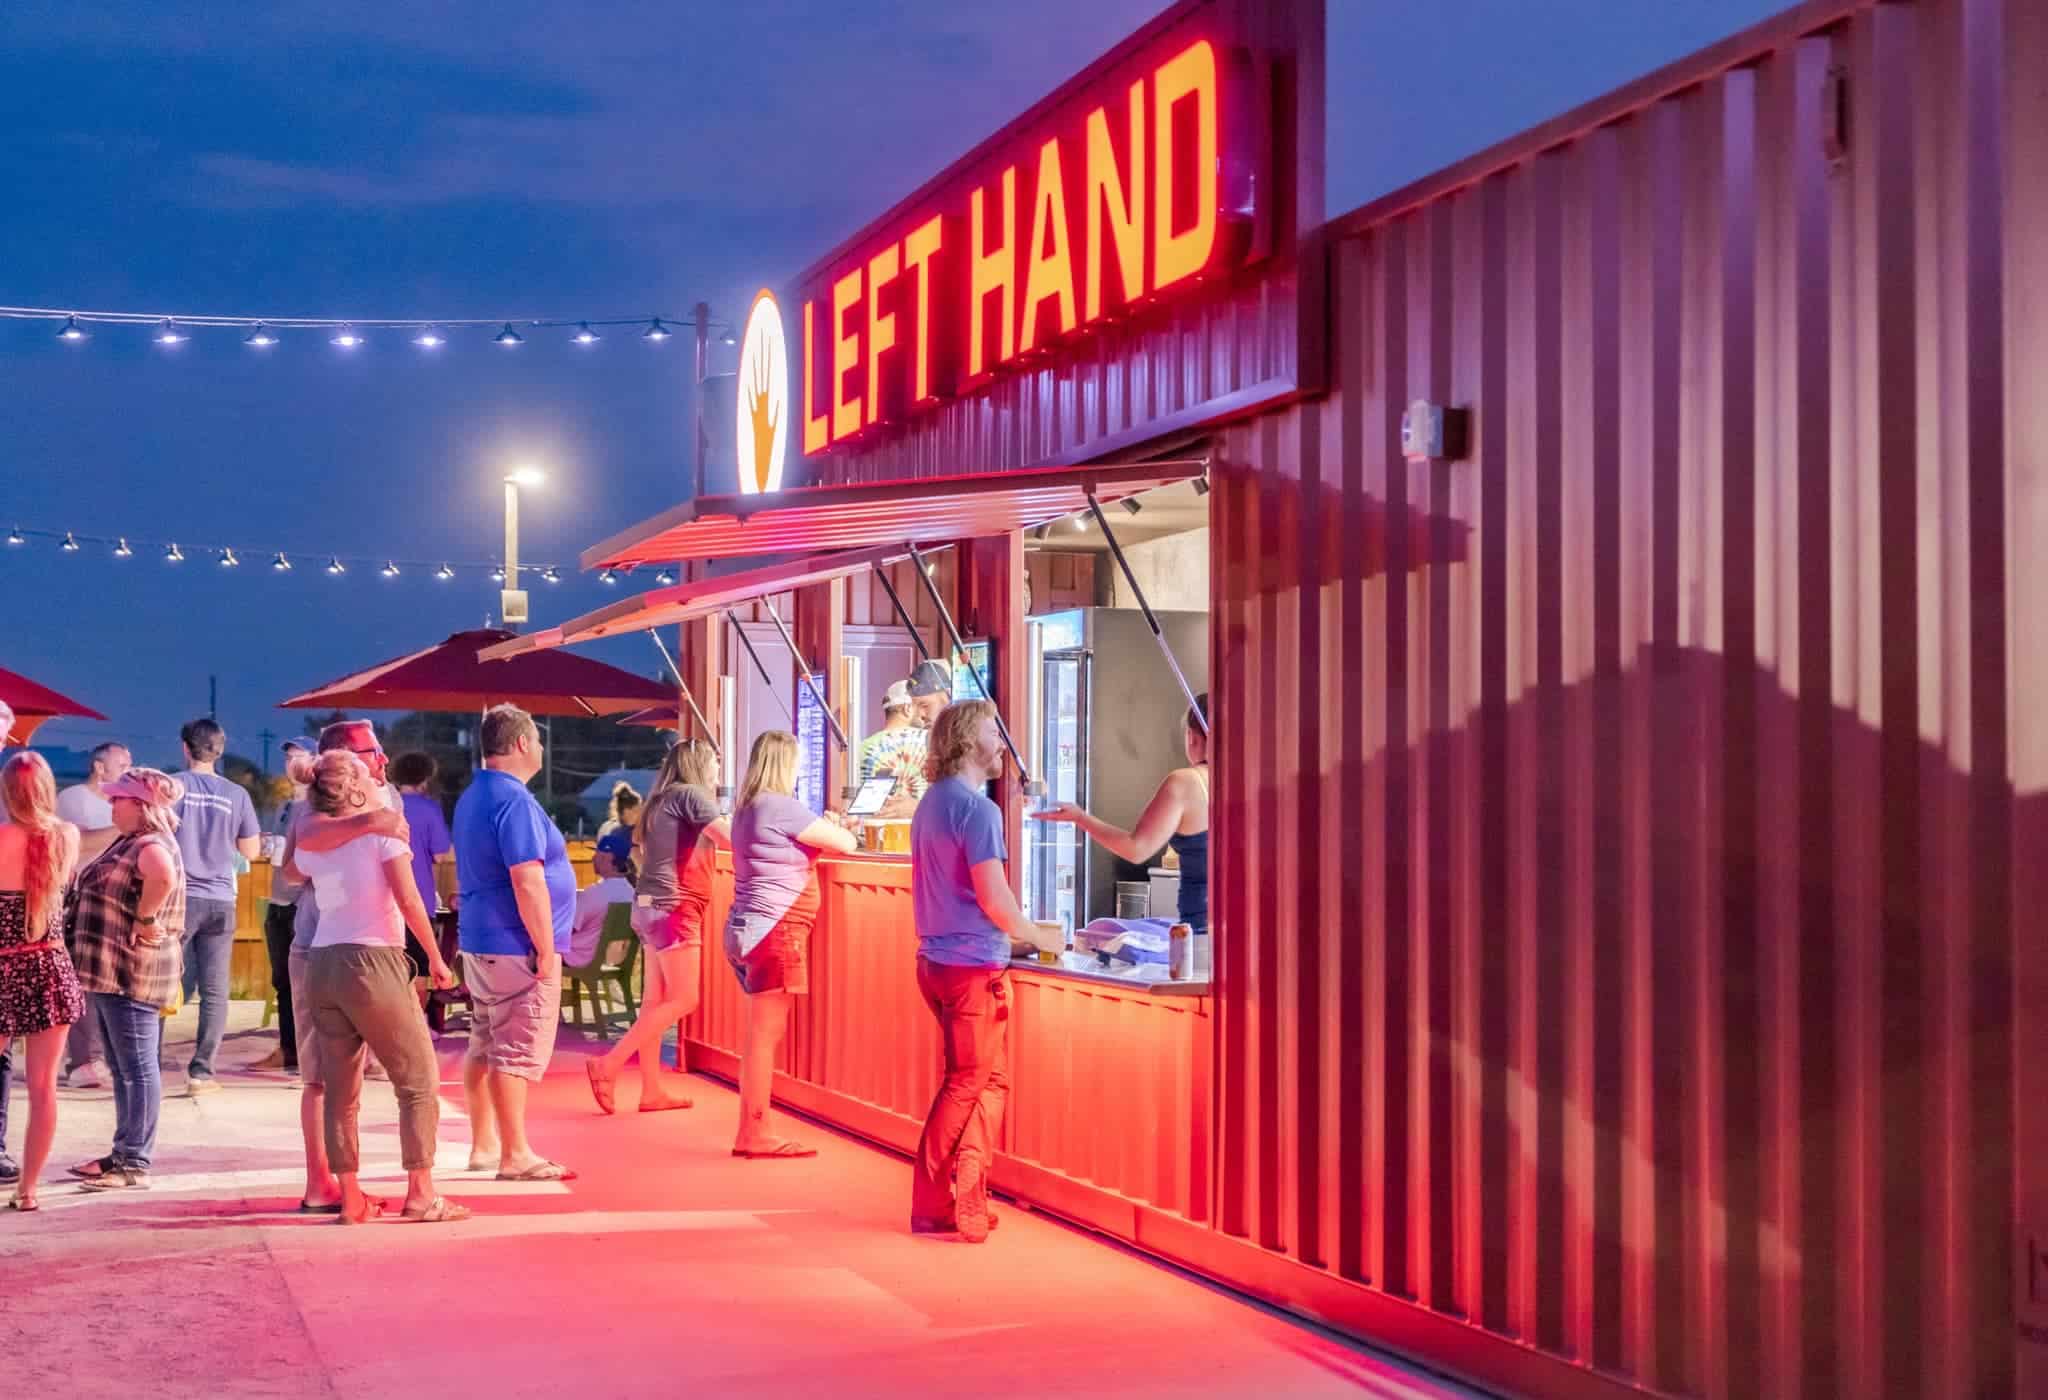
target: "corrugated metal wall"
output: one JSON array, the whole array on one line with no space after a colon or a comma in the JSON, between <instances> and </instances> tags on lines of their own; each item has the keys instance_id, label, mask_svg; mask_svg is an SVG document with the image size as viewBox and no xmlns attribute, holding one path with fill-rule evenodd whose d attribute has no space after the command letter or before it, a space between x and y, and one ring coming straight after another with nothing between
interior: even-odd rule
<instances>
[{"instance_id":1,"label":"corrugated metal wall","mask_svg":"<svg viewBox=\"0 0 2048 1400\"><path fill-rule=\"evenodd\" d=\"M1413 1301L1485 1332L1665 1393L1722 1396L2012 1396L2041 1383L2039 1344L2015 1334L2016 1190L2042 1194L2041 1032L2040 905L2013 907L2018 873L2048 866L2048 708L2041 699L2048 571L2021 563L2048 523L2045 449L2009 435L2048 393L2042 329L2008 323L2008 277L2046 310L2042 222L2007 224L2007 208L2044 212L2039 176L2045 29L2032 0L1932 0L1867 8L1467 182L1359 218L1333 253L1334 396L1229 430L1213 481L1219 758L1218 1228L1325 1272ZM1473 407L1473 460L1412 468L1397 450L1402 405L1419 396ZM1471 546L1430 552L1382 524L1386 507L1427 511Z\"/></svg>"}]
</instances>

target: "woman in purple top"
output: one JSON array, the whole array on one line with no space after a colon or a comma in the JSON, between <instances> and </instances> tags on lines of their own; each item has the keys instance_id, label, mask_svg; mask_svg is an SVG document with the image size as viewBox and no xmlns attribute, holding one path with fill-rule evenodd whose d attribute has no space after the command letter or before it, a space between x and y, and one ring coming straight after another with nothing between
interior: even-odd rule
<instances>
[{"instance_id":1,"label":"woman in purple top","mask_svg":"<svg viewBox=\"0 0 2048 1400\"><path fill-rule=\"evenodd\" d=\"M452 841L440 801L428 791L438 773L437 761L427 753L415 751L400 755L389 764L389 781L398 788L402 803L402 815L409 831L414 881L430 920L438 906L435 872L438 861L452 853ZM412 969L415 993L423 1009L429 1004L432 988L429 978L431 958L409 928L406 933L406 953Z\"/></svg>"},{"instance_id":2,"label":"woman in purple top","mask_svg":"<svg viewBox=\"0 0 2048 1400\"><path fill-rule=\"evenodd\" d=\"M835 817L819 817L794 797L799 751L794 735L772 730L756 739L736 802L731 834L735 877L734 898L724 932L724 951L748 999L748 1034L742 1050L740 1075L741 1115L732 1155L748 1158L810 1157L816 1150L772 1134L768 1117L774 1060L787 1023L790 996L808 991L807 944L821 899L813 864L824 851L848 853L856 848L854 837Z\"/></svg>"}]
</instances>

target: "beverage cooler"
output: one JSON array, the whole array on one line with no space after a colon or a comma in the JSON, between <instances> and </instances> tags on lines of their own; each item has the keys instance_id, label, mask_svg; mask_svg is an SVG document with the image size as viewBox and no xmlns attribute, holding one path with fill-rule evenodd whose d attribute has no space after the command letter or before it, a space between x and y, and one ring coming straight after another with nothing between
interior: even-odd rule
<instances>
[{"instance_id":1,"label":"beverage cooler","mask_svg":"<svg viewBox=\"0 0 2048 1400\"><path fill-rule=\"evenodd\" d=\"M1183 735L1187 703L1138 610L1093 608L1066 611L1027 618L1031 729L1027 755L1046 786L1045 803L1071 802L1128 831L1167 773L1186 764ZM1033 918L1060 921L1070 932L1095 918L1115 915L1119 859L1090 841L1075 826L1026 820L1024 847L1026 912ZM1200 612L1158 612L1161 627L1197 693L1208 689L1209 616ZM1124 877L1140 883L1146 878L1141 870Z\"/></svg>"}]
</instances>

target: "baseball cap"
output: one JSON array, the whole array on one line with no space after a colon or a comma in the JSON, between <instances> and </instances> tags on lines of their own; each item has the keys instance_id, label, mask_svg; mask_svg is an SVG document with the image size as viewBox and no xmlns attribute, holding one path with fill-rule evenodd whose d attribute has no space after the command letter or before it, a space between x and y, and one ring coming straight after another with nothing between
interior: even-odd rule
<instances>
[{"instance_id":1,"label":"baseball cap","mask_svg":"<svg viewBox=\"0 0 2048 1400\"><path fill-rule=\"evenodd\" d=\"M920 697L934 695L950 695L952 691L951 669L943 663L931 659L917 664L906 683L909 696Z\"/></svg>"},{"instance_id":2,"label":"baseball cap","mask_svg":"<svg viewBox=\"0 0 2048 1400\"><path fill-rule=\"evenodd\" d=\"M596 850L601 851L612 857L615 863L623 865L630 861L632 845L632 832L628 829L621 827L610 832L596 841Z\"/></svg>"},{"instance_id":3,"label":"baseball cap","mask_svg":"<svg viewBox=\"0 0 2048 1400\"><path fill-rule=\"evenodd\" d=\"M300 735L295 735L282 740L281 750L297 749L308 754L317 754L316 740L310 736Z\"/></svg>"},{"instance_id":4,"label":"baseball cap","mask_svg":"<svg viewBox=\"0 0 2048 1400\"><path fill-rule=\"evenodd\" d=\"M176 779L158 770L139 767L104 785L102 793L106 799L127 798L158 806L171 806L181 800L185 793L185 786Z\"/></svg>"},{"instance_id":5,"label":"baseball cap","mask_svg":"<svg viewBox=\"0 0 2048 1400\"><path fill-rule=\"evenodd\" d=\"M883 698L883 705L886 710L908 706L912 697L909 680L899 680L886 688Z\"/></svg>"}]
</instances>

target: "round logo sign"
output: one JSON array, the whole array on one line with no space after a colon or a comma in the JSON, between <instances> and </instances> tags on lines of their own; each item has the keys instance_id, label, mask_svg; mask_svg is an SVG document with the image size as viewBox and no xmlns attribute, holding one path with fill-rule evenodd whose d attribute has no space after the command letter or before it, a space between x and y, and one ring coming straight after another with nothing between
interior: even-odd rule
<instances>
[{"instance_id":1,"label":"round logo sign","mask_svg":"<svg viewBox=\"0 0 2048 1400\"><path fill-rule=\"evenodd\" d=\"M781 315L772 293L764 289L754 299L740 347L737 413L737 460L740 491L745 494L770 493L781 489L789 431L789 362Z\"/></svg>"}]
</instances>

